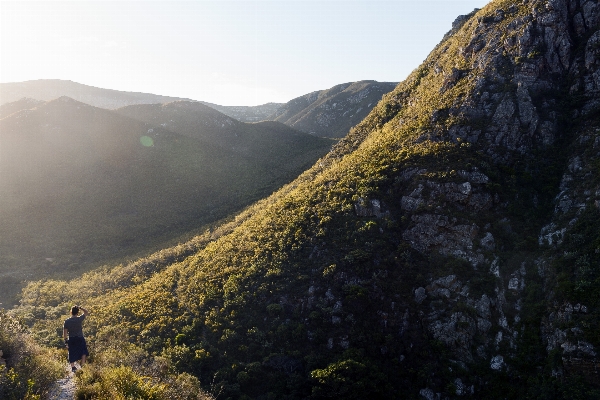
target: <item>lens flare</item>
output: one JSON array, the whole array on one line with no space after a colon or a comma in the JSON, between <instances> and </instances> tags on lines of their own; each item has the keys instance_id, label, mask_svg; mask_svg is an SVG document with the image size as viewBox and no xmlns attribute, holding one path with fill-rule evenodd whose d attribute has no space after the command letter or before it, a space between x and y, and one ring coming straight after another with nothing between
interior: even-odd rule
<instances>
[{"instance_id":1,"label":"lens flare","mask_svg":"<svg viewBox=\"0 0 600 400\"><path fill-rule=\"evenodd\" d=\"M141 136L140 139L141 144L146 147L152 147L153 145L153 140L151 137L147 136Z\"/></svg>"}]
</instances>

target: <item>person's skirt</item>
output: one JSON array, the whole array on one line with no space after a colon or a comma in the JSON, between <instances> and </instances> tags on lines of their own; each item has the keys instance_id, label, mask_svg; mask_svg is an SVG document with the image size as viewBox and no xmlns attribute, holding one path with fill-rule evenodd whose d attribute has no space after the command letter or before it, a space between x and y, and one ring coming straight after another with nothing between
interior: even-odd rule
<instances>
[{"instance_id":1,"label":"person's skirt","mask_svg":"<svg viewBox=\"0 0 600 400\"><path fill-rule=\"evenodd\" d=\"M83 355L89 356L87 346L84 338L75 336L69 338L68 343L68 358L70 363L77 361L81 359Z\"/></svg>"}]
</instances>

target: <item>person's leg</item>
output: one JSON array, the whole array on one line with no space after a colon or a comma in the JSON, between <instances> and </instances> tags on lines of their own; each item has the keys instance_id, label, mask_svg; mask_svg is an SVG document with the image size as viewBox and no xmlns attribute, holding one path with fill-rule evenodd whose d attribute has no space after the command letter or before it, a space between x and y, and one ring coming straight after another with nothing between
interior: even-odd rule
<instances>
[{"instance_id":1,"label":"person's leg","mask_svg":"<svg viewBox=\"0 0 600 400\"><path fill-rule=\"evenodd\" d=\"M73 349L68 347L68 360L70 364L71 369L74 373L76 369L75 365L75 361L71 361L73 358L73 353L72 355Z\"/></svg>"},{"instance_id":2,"label":"person's leg","mask_svg":"<svg viewBox=\"0 0 600 400\"><path fill-rule=\"evenodd\" d=\"M86 362L86 356L87 355L83 354L81 359L80 366L83 367Z\"/></svg>"}]
</instances>

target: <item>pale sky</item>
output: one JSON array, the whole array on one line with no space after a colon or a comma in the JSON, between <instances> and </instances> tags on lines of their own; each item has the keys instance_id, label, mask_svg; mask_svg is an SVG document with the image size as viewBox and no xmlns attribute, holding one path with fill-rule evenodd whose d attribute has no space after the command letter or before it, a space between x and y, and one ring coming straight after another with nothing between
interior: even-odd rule
<instances>
[{"instance_id":1,"label":"pale sky","mask_svg":"<svg viewBox=\"0 0 600 400\"><path fill-rule=\"evenodd\" d=\"M488 0L388 1L304 0L239 1L227 0L167 1L0 1L0 82L16 82L38 79L63 79L103 88L188 98L224 105L257 105L269 102L284 102L316 90L326 89L337 84L361 80L401 81L420 64L448 30L456 17L486 5Z\"/></svg>"}]
</instances>

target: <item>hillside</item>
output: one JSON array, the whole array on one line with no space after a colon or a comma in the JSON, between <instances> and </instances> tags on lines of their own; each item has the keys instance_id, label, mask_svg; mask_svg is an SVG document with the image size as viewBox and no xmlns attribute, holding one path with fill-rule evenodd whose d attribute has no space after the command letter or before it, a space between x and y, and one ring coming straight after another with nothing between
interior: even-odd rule
<instances>
[{"instance_id":1,"label":"hillside","mask_svg":"<svg viewBox=\"0 0 600 400\"><path fill-rule=\"evenodd\" d=\"M0 221L0 302L7 304L19 288L21 280L42 277L74 276L97 265L157 249L191 230L197 230L206 224L214 222L266 195L291 180L329 150L332 142L294 131L282 124L275 127L240 123L202 105L188 104L198 126L188 125L186 129L142 122L111 111L90 106L65 96L28 110L20 111L0 120ZM239 140L214 141L214 137L221 131L204 130L197 106L205 107L212 117L230 120L235 126L226 132ZM172 103L171 107L178 109L181 103ZM181 121L171 113L170 120Z\"/></svg>"},{"instance_id":2,"label":"hillside","mask_svg":"<svg viewBox=\"0 0 600 400\"><path fill-rule=\"evenodd\" d=\"M351 399L427 398L544 399L600 398L597 370L600 341L600 233L599 147L600 143L600 6L593 0L497 0L460 20L418 69L384 98L330 153L292 183L248 209L228 225L195 239L183 255L185 245L131 264L87 275L76 290L71 282L36 282L27 287L18 313L32 325L41 342L56 344L53 329L60 324L59 316L73 302L94 305L94 316L86 326L99 358L111 356L117 349L167 362L176 371L193 374L222 398ZM90 393L110 375L89 374L79 382Z\"/></svg>"},{"instance_id":3,"label":"hillside","mask_svg":"<svg viewBox=\"0 0 600 400\"><path fill-rule=\"evenodd\" d=\"M307 168L318 158L313 153L299 151L303 148L326 146L334 142L311 136L288 127L282 123L267 121L256 123L244 123L223 114L199 102L179 101L166 104L133 105L115 110L119 114L139 120L154 126L159 126L195 139L200 139L234 154L249 158L281 170L292 168L296 175L290 175L290 180L299 173L296 167L299 162Z\"/></svg>"},{"instance_id":4,"label":"hillside","mask_svg":"<svg viewBox=\"0 0 600 400\"><path fill-rule=\"evenodd\" d=\"M326 90L316 91L294 99L278 108L268 119L278 121L294 128L317 136L337 138L344 137L350 129L364 119L385 93L389 92L395 87L397 83L369 81L359 81L351 83L340 84Z\"/></svg>"},{"instance_id":5,"label":"hillside","mask_svg":"<svg viewBox=\"0 0 600 400\"><path fill-rule=\"evenodd\" d=\"M35 107L44 103L43 101L25 97L13 102L0 105L0 119L4 118L19 111L31 109Z\"/></svg>"},{"instance_id":6,"label":"hillside","mask_svg":"<svg viewBox=\"0 0 600 400\"><path fill-rule=\"evenodd\" d=\"M9 83L0 83L0 106L8 103L12 103L24 98L28 98L45 101L49 101L64 96L69 97L81 102L97 107L109 109L114 109L134 104L166 103L179 100L188 100L186 99L178 98L145 93L129 92L99 88L78 83L71 81L55 79L42 79L30 81Z\"/></svg>"},{"instance_id":7,"label":"hillside","mask_svg":"<svg viewBox=\"0 0 600 400\"><path fill-rule=\"evenodd\" d=\"M341 138L345 136L352 127L364 119L385 93L389 92L395 87L396 83L370 81L359 81L337 85L329 89L317 91L295 98L284 104L276 103L269 103L259 106L247 107L222 106L204 102L202 103L242 122L253 122L270 120L280 122L299 130L319 137Z\"/></svg>"}]
</instances>

